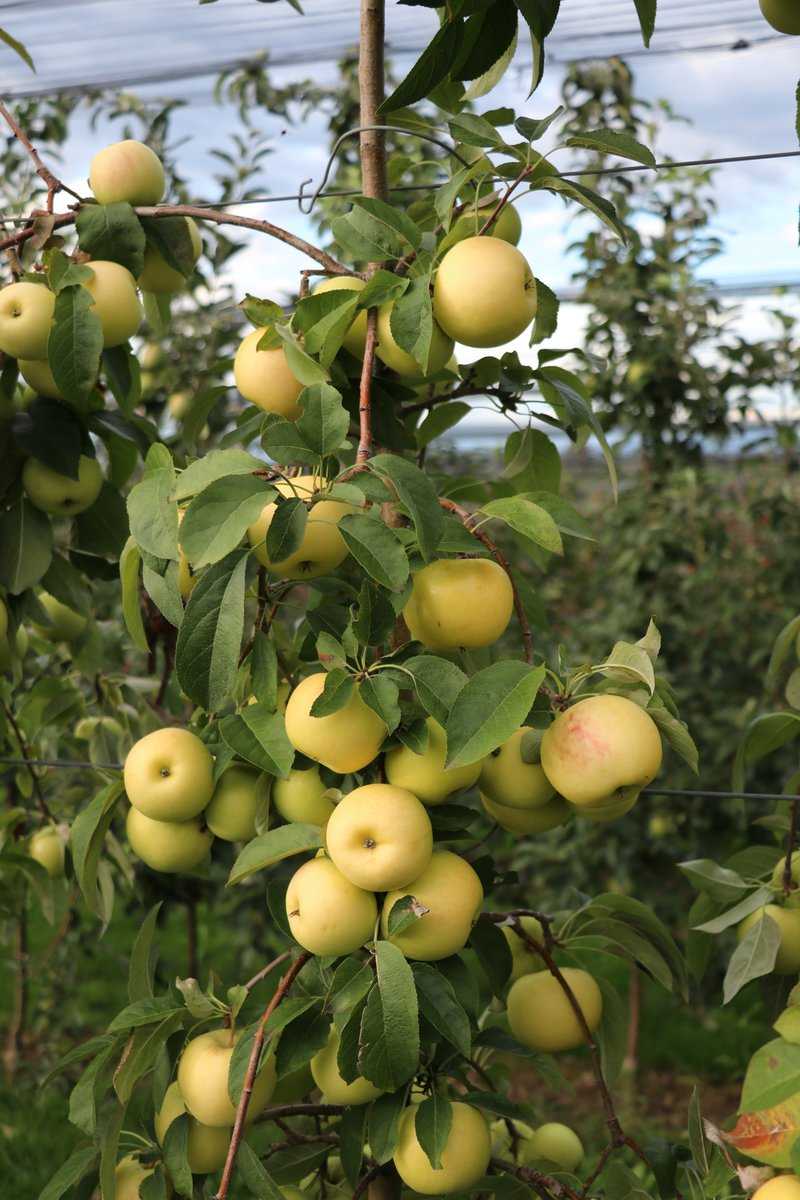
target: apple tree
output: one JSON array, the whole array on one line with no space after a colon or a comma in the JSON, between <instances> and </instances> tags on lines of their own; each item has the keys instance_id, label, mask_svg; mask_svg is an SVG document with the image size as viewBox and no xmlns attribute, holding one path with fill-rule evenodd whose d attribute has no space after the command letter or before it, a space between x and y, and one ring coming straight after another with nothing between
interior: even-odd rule
<instances>
[{"instance_id":1,"label":"apple tree","mask_svg":"<svg viewBox=\"0 0 800 1200\"><path fill-rule=\"evenodd\" d=\"M562 148L653 165L652 152L632 135L602 128L571 134L546 156L539 147L559 113L533 118L506 108L472 111L512 61L521 17L533 40L535 89L558 0L452 4L418 64L385 98L383 0L362 0L358 130L362 193L334 218L327 250L272 222L184 202L164 204L164 165L151 147L129 138L100 151L87 173L92 194L55 210L64 188L12 113L4 114L46 188L46 203L3 240L15 280L0 292L4 444L10 465L0 516L3 749L16 766L1 855L6 916L33 902L47 914L66 870L102 933L121 888L159 893L129 950L128 1001L102 1031L69 1051L56 1070L77 1077L68 1105L81 1139L42 1192L42 1199L338 1195L489 1194L549 1197L730 1197L757 1180L691 1107L687 1145L643 1147L621 1123L612 1092L625 1028L619 997L601 971L604 957L623 958L688 1000L690 965L656 911L614 891L548 912L504 903L506 880L488 849L493 828L536 839L567 823L577 840L587 825L623 820L660 771L664 745L696 767L696 750L658 666L660 635L652 621L637 642L618 641L586 662L538 654L530 624L539 599L525 572L498 547L496 530L511 530L540 573L587 524L560 492L559 437L598 439L616 490L614 462L592 402L586 355L549 344L557 328L557 298L518 249L517 191L553 193L625 240L629 230L613 203L551 161ZM192 437L168 445L141 408L140 322L146 314L152 346L204 250L199 227L244 228L288 243L307 257L291 312L268 296L244 295L232 369L243 404L198 454ZM267 951L257 970L156 982L159 908L174 899L175 879L201 880L238 899L235 918ZM586 1053L608 1138L587 1157L578 1131L547 1122L505 1093L506 1064L525 1058L544 1079L558 1079L557 1054ZM469 396L485 396L513 421L502 473L489 483L425 470L425 448L467 416ZM782 849L746 851L747 911L736 976L739 986L760 974L749 951L765 939L797 971L789 904L764 914L765 889L748 894L751 875L775 870ZM384 124L447 148L447 175L409 210L387 183L404 177L385 155ZM692 876L715 886L701 919L727 929L734 867L700 866ZM69 790L40 774L40 765L82 741L94 772ZM211 363L208 410L191 406L197 428L226 384L228 362ZM490 352L462 371L454 343ZM529 362L500 348L529 330ZM414 107L426 100L445 112L445 129ZM649 38L655 6L635 4ZM72 735L62 730L76 710L86 714Z\"/></svg>"}]
</instances>

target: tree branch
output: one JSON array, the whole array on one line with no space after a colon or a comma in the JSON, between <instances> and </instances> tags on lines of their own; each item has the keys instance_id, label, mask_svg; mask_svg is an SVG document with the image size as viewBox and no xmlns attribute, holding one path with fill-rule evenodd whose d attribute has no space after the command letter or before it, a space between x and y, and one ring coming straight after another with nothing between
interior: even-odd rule
<instances>
[{"instance_id":1,"label":"tree branch","mask_svg":"<svg viewBox=\"0 0 800 1200\"><path fill-rule=\"evenodd\" d=\"M360 433L356 459L357 465L366 462L372 454L371 400L371 386L376 344L377 309L370 308L367 315L367 332L360 380L359 397L359 425Z\"/></svg>"},{"instance_id":2,"label":"tree branch","mask_svg":"<svg viewBox=\"0 0 800 1200\"><path fill-rule=\"evenodd\" d=\"M581 1195L565 1184L530 1167L520 1166L508 1161L493 1157L490 1161L492 1166L505 1174L512 1175L533 1187L542 1200L561 1200L565 1197L569 1200L581 1200Z\"/></svg>"},{"instance_id":3,"label":"tree branch","mask_svg":"<svg viewBox=\"0 0 800 1200\"><path fill-rule=\"evenodd\" d=\"M7 107L0 101L0 114L32 159L36 172L45 184L47 188L47 213L52 213L54 195L60 191L65 191L79 201L82 199L80 195L65 185L59 178L55 176L43 162L27 135L17 122Z\"/></svg>"},{"instance_id":4,"label":"tree branch","mask_svg":"<svg viewBox=\"0 0 800 1200\"><path fill-rule=\"evenodd\" d=\"M246 1116L258 1067L259 1060L265 1037L264 1031L267 1021L290 989L297 975L312 955L304 950L293 963L280 982L262 1015L255 1035L233 1127L227 1156L215 1200L226 1200L234 1169L236 1157L243 1134Z\"/></svg>"},{"instance_id":5,"label":"tree branch","mask_svg":"<svg viewBox=\"0 0 800 1200\"><path fill-rule=\"evenodd\" d=\"M49 820L54 820L43 792L40 781L34 769L27 744L14 715L10 707L6 702L2 702L2 708L8 722L14 733L31 779L35 795L41 812Z\"/></svg>"},{"instance_id":6,"label":"tree branch","mask_svg":"<svg viewBox=\"0 0 800 1200\"><path fill-rule=\"evenodd\" d=\"M290 957L291 951L287 950L270 962L243 985L248 992L260 982L277 967Z\"/></svg>"},{"instance_id":7,"label":"tree branch","mask_svg":"<svg viewBox=\"0 0 800 1200\"><path fill-rule=\"evenodd\" d=\"M525 609L508 561L504 554L488 536L479 529L473 528L474 515L453 501L446 498L440 498L439 502L441 506L458 517L468 531L484 545L498 564L505 570L511 584L514 608L522 633L525 661L530 664L533 660L533 645L532 634Z\"/></svg>"}]
</instances>

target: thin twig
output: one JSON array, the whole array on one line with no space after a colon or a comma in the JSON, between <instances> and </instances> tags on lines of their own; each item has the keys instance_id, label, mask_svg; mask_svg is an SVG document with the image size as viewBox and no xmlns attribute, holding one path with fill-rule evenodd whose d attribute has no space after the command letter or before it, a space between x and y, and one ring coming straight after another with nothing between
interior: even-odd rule
<instances>
[{"instance_id":1,"label":"thin twig","mask_svg":"<svg viewBox=\"0 0 800 1200\"><path fill-rule=\"evenodd\" d=\"M291 950L287 950L270 962L243 985L248 992L265 978L269 974L291 956Z\"/></svg>"},{"instance_id":2,"label":"thin twig","mask_svg":"<svg viewBox=\"0 0 800 1200\"><path fill-rule=\"evenodd\" d=\"M505 1174L512 1175L533 1187L542 1200L581 1200L581 1196L566 1184L527 1166L521 1166L505 1160L493 1157L490 1161L492 1166Z\"/></svg>"},{"instance_id":3,"label":"thin twig","mask_svg":"<svg viewBox=\"0 0 800 1200\"><path fill-rule=\"evenodd\" d=\"M474 515L455 502L446 498L440 498L439 502L441 506L458 517L468 531L484 545L498 564L505 570L511 584L514 608L522 633L525 661L530 664L533 660L533 642L530 626L519 591L506 556L483 531L472 526Z\"/></svg>"},{"instance_id":4,"label":"thin twig","mask_svg":"<svg viewBox=\"0 0 800 1200\"><path fill-rule=\"evenodd\" d=\"M360 381L359 394L359 424L360 434L356 460L357 465L362 464L369 459L372 449L371 396L371 387L377 337L377 309L370 308L367 315L367 329Z\"/></svg>"},{"instance_id":5,"label":"thin twig","mask_svg":"<svg viewBox=\"0 0 800 1200\"><path fill-rule=\"evenodd\" d=\"M0 101L0 114L9 126L15 136L21 143L33 161L36 172L46 185L48 194L47 201L47 212L52 213L54 195L60 191L65 191L79 201L83 198L57 178L43 162L27 135L5 105Z\"/></svg>"},{"instance_id":6,"label":"thin twig","mask_svg":"<svg viewBox=\"0 0 800 1200\"><path fill-rule=\"evenodd\" d=\"M304 950L293 963L281 980L274 994L263 1012L256 1031L233 1127L227 1155L215 1200L226 1200L234 1169L236 1157L243 1134L245 1121L265 1036L265 1026L270 1017L291 987L296 977L312 955Z\"/></svg>"},{"instance_id":7,"label":"thin twig","mask_svg":"<svg viewBox=\"0 0 800 1200\"><path fill-rule=\"evenodd\" d=\"M795 796L791 802L789 828L787 833L786 852L782 878L782 886L784 894L788 895L793 889L792 858L797 839L798 811L800 807L800 797Z\"/></svg>"},{"instance_id":8,"label":"thin twig","mask_svg":"<svg viewBox=\"0 0 800 1200\"><path fill-rule=\"evenodd\" d=\"M352 1200L358 1200L367 1190L372 1182L377 1178L382 1168L377 1164L367 1171L356 1184L352 1194Z\"/></svg>"},{"instance_id":9,"label":"thin twig","mask_svg":"<svg viewBox=\"0 0 800 1200\"><path fill-rule=\"evenodd\" d=\"M259 1123L285 1117L300 1116L340 1116L344 1110L344 1106L332 1104L297 1103L275 1106L264 1110L259 1116Z\"/></svg>"},{"instance_id":10,"label":"thin twig","mask_svg":"<svg viewBox=\"0 0 800 1200\"><path fill-rule=\"evenodd\" d=\"M31 758L27 744L14 715L9 705L3 700L2 705L5 716L14 733L20 748L21 754L29 773L40 811L49 820L54 819L45 798L41 784L33 765L35 760Z\"/></svg>"}]
</instances>

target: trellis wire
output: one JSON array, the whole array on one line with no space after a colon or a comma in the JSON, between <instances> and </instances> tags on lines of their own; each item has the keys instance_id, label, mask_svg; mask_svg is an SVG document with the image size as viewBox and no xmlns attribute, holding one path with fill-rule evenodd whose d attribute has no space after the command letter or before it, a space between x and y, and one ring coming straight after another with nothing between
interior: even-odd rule
<instances>
[{"instance_id":1,"label":"trellis wire","mask_svg":"<svg viewBox=\"0 0 800 1200\"><path fill-rule=\"evenodd\" d=\"M698 789L683 789L650 787L642 789L642 795L656 795L722 799L749 799L771 801L791 801L795 796L784 793L734 791L722 791ZM124 763L96 763L78 760L46 759L23 759L0 757L0 765L9 765L27 767L41 767L70 769L123 770Z\"/></svg>"}]
</instances>

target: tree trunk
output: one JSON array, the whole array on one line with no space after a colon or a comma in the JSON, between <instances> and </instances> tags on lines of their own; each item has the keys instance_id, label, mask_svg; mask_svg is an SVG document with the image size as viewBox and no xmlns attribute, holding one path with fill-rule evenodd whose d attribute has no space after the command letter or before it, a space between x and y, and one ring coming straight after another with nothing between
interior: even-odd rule
<instances>
[{"instance_id":1,"label":"tree trunk","mask_svg":"<svg viewBox=\"0 0 800 1200\"><path fill-rule=\"evenodd\" d=\"M384 98L384 57L385 15L384 0L361 0L359 66L360 126L374 125L379 122L378 109ZM366 196L385 200L387 191L384 134L379 131L364 130L360 135L360 153L362 173L362 192Z\"/></svg>"}]
</instances>

